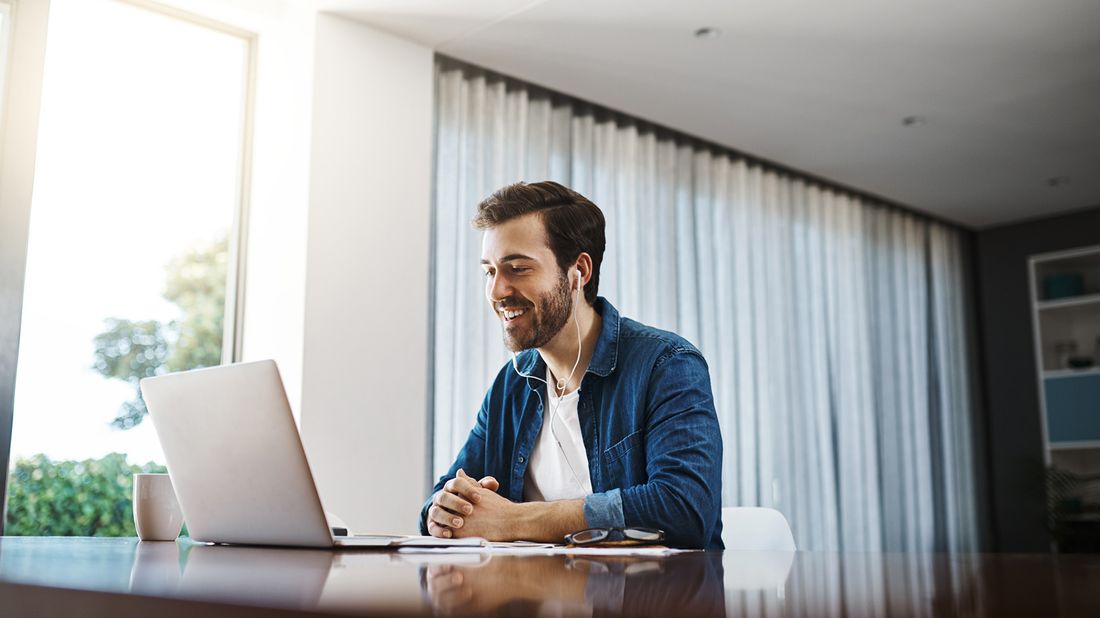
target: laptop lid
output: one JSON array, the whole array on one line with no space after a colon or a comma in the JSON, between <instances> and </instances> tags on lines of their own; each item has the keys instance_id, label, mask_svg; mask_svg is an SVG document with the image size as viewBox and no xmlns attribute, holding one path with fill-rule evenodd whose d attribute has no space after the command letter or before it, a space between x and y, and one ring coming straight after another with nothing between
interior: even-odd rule
<instances>
[{"instance_id":1,"label":"laptop lid","mask_svg":"<svg viewBox=\"0 0 1100 618\"><path fill-rule=\"evenodd\" d=\"M332 547L334 543L276 364L271 359L181 372L141 380L140 387L165 455L167 467L191 537L198 541L232 543L317 547Z\"/></svg>"}]
</instances>

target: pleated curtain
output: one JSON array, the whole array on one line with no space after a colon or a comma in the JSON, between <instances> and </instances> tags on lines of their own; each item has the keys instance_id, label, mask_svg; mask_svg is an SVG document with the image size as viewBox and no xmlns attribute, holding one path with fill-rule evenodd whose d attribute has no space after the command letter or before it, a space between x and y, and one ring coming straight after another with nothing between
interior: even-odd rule
<instances>
[{"instance_id":1,"label":"pleated curtain","mask_svg":"<svg viewBox=\"0 0 1100 618\"><path fill-rule=\"evenodd\" d=\"M434 472L443 474L463 444L488 385L507 359L498 322L483 297L479 234L469 224L479 201L501 186L517 181L557 180L593 200L607 218L607 246L599 290L626 316L680 334L697 345L708 360L724 444L723 505L776 507L788 517L801 550L974 550L977 546L973 433L965 233L949 225L777 170L716 146L441 56L437 61L431 339Z\"/></svg>"}]
</instances>

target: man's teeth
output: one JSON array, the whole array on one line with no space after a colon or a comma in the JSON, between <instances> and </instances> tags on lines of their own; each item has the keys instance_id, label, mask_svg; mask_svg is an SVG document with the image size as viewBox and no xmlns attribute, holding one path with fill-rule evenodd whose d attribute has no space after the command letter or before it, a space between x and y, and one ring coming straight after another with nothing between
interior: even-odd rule
<instances>
[{"instance_id":1,"label":"man's teeth","mask_svg":"<svg viewBox=\"0 0 1100 618\"><path fill-rule=\"evenodd\" d=\"M519 316L525 313L526 309L520 309L518 310L501 310L504 316L509 320Z\"/></svg>"}]
</instances>

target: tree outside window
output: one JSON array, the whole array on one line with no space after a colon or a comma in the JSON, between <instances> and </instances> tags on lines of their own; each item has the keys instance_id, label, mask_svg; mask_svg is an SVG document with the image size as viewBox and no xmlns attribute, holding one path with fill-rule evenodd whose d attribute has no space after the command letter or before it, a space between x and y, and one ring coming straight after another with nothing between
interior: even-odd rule
<instances>
[{"instance_id":1,"label":"tree outside window","mask_svg":"<svg viewBox=\"0 0 1100 618\"><path fill-rule=\"evenodd\" d=\"M133 387L133 398L122 403L110 425L124 432L142 423L148 413L137 384L144 377L221 364L228 244L225 238L215 242L197 244L168 263L163 297L179 308L181 318L167 322L110 317L105 320L106 329L92 340L92 366L102 377L123 382ZM111 453L101 458L78 461L54 461L42 454L16 460L9 482L5 535L84 536L130 536L135 534L131 509L132 475L141 472L166 472L165 466L151 461L141 465L128 463L124 453Z\"/></svg>"}]
</instances>

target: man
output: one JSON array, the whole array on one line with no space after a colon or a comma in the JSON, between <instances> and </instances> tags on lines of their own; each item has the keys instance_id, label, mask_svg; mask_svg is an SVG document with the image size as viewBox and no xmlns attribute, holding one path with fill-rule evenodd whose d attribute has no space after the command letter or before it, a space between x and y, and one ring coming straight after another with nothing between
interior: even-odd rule
<instances>
[{"instance_id":1,"label":"man","mask_svg":"<svg viewBox=\"0 0 1100 618\"><path fill-rule=\"evenodd\" d=\"M591 201L558 183L543 182L505 186L480 204L473 223L483 233L481 262L486 276L486 299L502 324L505 346L513 352L513 361L502 368L487 393L464 447L421 511L421 532L441 537L481 536L491 540L561 541L566 534L589 528L611 529L612 539L624 528L663 529L668 546L721 549L721 440L706 363L699 351L682 337L623 318L597 291L605 241L603 214Z\"/></svg>"}]
</instances>

